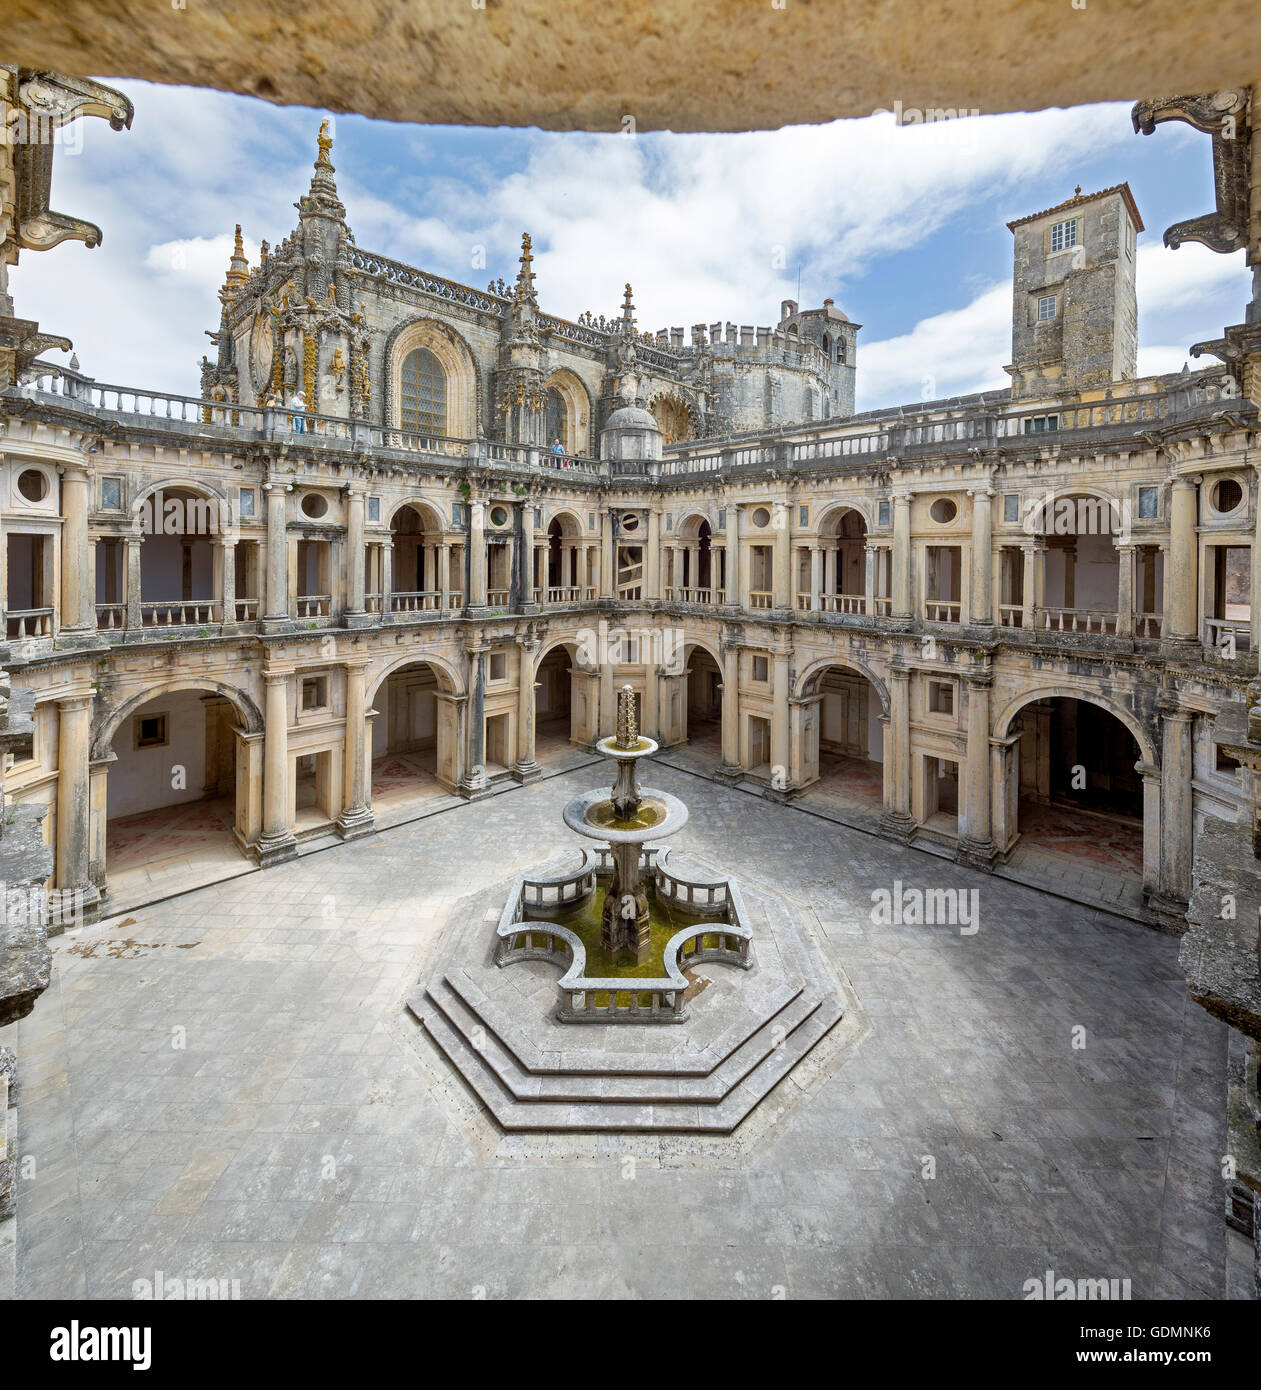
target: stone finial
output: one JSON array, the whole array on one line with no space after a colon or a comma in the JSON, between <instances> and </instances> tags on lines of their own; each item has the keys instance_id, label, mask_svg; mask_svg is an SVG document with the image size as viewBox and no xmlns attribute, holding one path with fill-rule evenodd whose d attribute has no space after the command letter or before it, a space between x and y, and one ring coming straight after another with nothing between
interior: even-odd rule
<instances>
[{"instance_id":1,"label":"stone finial","mask_svg":"<svg viewBox=\"0 0 1261 1390\"><path fill-rule=\"evenodd\" d=\"M617 700L616 731L616 742L618 747L628 750L635 748L639 742L633 686L626 684L618 691Z\"/></svg>"},{"instance_id":2,"label":"stone finial","mask_svg":"<svg viewBox=\"0 0 1261 1390\"><path fill-rule=\"evenodd\" d=\"M241 225L236 223L234 235L234 248L225 277L225 289L231 292L238 289L247 282L249 273L249 263L244 251Z\"/></svg>"},{"instance_id":3,"label":"stone finial","mask_svg":"<svg viewBox=\"0 0 1261 1390\"><path fill-rule=\"evenodd\" d=\"M330 121L325 117L321 122L317 138L318 154L314 165L314 169L334 172L334 168L329 157L333 142L330 132Z\"/></svg>"}]
</instances>

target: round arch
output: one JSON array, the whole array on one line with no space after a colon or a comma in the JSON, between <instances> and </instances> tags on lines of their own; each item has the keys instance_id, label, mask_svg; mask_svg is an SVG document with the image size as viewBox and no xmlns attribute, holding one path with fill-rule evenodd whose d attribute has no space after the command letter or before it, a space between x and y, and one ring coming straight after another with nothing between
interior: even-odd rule
<instances>
[{"instance_id":1,"label":"round arch","mask_svg":"<svg viewBox=\"0 0 1261 1390\"><path fill-rule=\"evenodd\" d=\"M703 511L695 511L686 514L680 524L676 534L681 539L696 539L699 535L702 526L708 524L712 534L715 524L715 519Z\"/></svg>"},{"instance_id":2,"label":"round arch","mask_svg":"<svg viewBox=\"0 0 1261 1390\"><path fill-rule=\"evenodd\" d=\"M811 687L816 685L829 668L837 667L850 670L864 677L874 688L880 700L882 716L889 717L890 704L887 686L868 666L850 655L842 658L830 657L819 659L808 666L798 681L796 698L803 698L817 692Z\"/></svg>"},{"instance_id":3,"label":"round arch","mask_svg":"<svg viewBox=\"0 0 1261 1390\"><path fill-rule=\"evenodd\" d=\"M253 699L247 692L204 677L175 677L144 689L126 698L120 705L104 712L94 724L92 740L92 759L108 760L111 756L113 739L126 719L142 707L163 695L179 691L200 691L219 695L227 700L237 712L243 732L252 734L263 733L264 725L262 714Z\"/></svg>"},{"instance_id":4,"label":"round arch","mask_svg":"<svg viewBox=\"0 0 1261 1390\"><path fill-rule=\"evenodd\" d=\"M1058 533L1058 524L1054 516L1047 518L1048 507L1053 514L1062 503L1088 499L1101 503L1107 510L1110 520L1107 535L1114 537L1127 535L1129 528L1127 521L1128 499L1115 496L1094 484L1076 483L1063 488L1050 488L1034 500L1021 520L1021 527L1026 533L1041 535ZM1062 534L1079 534L1077 522L1081 509L1074 509L1072 531L1065 530Z\"/></svg>"},{"instance_id":5,"label":"round arch","mask_svg":"<svg viewBox=\"0 0 1261 1390\"><path fill-rule=\"evenodd\" d=\"M1158 769L1160 765L1158 748L1150 733L1129 711L1096 692L1065 684L1057 684L1037 688L1014 697L994 722L994 737L1001 739L1006 737L1012 721L1025 707L1043 699L1056 698L1074 699L1094 705L1118 719L1134 737L1144 760L1151 768Z\"/></svg>"},{"instance_id":6,"label":"round arch","mask_svg":"<svg viewBox=\"0 0 1261 1390\"><path fill-rule=\"evenodd\" d=\"M590 429L591 411L590 395L584 383L573 371L567 368L557 368L550 373L544 383L544 390L555 390L564 410L567 437L562 441L567 454L586 457L591 455ZM543 444L550 446L552 441L548 438Z\"/></svg>"},{"instance_id":7,"label":"round arch","mask_svg":"<svg viewBox=\"0 0 1261 1390\"><path fill-rule=\"evenodd\" d=\"M575 636L558 636L548 642L541 644L535 658L534 667L535 674L546 658L562 647L569 651L571 660L576 667L581 666L581 658L580 644Z\"/></svg>"},{"instance_id":8,"label":"round arch","mask_svg":"<svg viewBox=\"0 0 1261 1390\"><path fill-rule=\"evenodd\" d=\"M431 528L427 523L422 527L426 531L442 532L447 529L440 505L425 499L410 499L401 501L394 505L388 516L387 525L389 529L393 530L399 517L404 510L409 508L416 512L423 524L432 519L435 523Z\"/></svg>"},{"instance_id":9,"label":"round arch","mask_svg":"<svg viewBox=\"0 0 1261 1390\"><path fill-rule=\"evenodd\" d=\"M693 635L685 633L683 648L685 666L691 649L698 648L708 654L716 663L720 672L723 670L723 659L721 647L717 642L704 635Z\"/></svg>"},{"instance_id":10,"label":"round arch","mask_svg":"<svg viewBox=\"0 0 1261 1390\"><path fill-rule=\"evenodd\" d=\"M562 505L546 516L546 528L550 530L552 523L559 523L563 535L567 538L578 538L584 535L583 525L580 517L568 505Z\"/></svg>"},{"instance_id":11,"label":"round arch","mask_svg":"<svg viewBox=\"0 0 1261 1390\"><path fill-rule=\"evenodd\" d=\"M421 347L433 354L443 369L446 379L446 420L444 432L448 436L467 439L476 438L479 413L480 379L475 357L464 338L444 322L420 317L400 326L392 334L386 350L386 376L388 391L386 423L388 427L401 428L401 382L403 362L411 351Z\"/></svg>"},{"instance_id":12,"label":"round arch","mask_svg":"<svg viewBox=\"0 0 1261 1390\"><path fill-rule=\"evenodd\" d=\"M816 518L816 530L821 536L827 527L840 519L845 512L854 512L861 518L865 532L870 532L872 527L871 504L867 499L830 502Z\"/></svg>"},{"instance_id":13,"label":"round arch","mask_svg":"<svg viewBox=\"0 0 1261 1390\"><path fill-rule=\"evenodd\" d=\"M129 510L133 534L142 534L142 508L149 499L166 492L191 493L208 501L218 503L222 509L226 528L235 526L236 517L226 492L214 484L193 478L167 478L142 488L132 500Z\"/></svg>"},{"instance_id":14,"label":"round arch","mask_svg":"<svg viewBox=\"0 0 1261 1390\"><path fill-rule=\"evenodd\" d=\"M368 706L372 706L383 684L394 673L410 665L427 664L433 668L444 693L458 696L464 694L463 680L454 666L445 659L428 652L414 652L400 655L391 661L378 672L367 691L366 698Z\"/></svg>"}]
</instances>

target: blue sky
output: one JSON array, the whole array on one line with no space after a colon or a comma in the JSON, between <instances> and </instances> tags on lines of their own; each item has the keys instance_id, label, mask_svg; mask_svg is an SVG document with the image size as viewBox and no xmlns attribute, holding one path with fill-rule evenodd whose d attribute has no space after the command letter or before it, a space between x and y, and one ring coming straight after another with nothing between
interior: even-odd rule
<instances>
[{"instance_id":1,"label":"blue sky","mask_svg":"<svg viewBox=\"0 0 1261 1390\"><path fill-rule=\"evenodd\" d=\"M828 295L859 323L859 409L1005 385L1010 343L1010 219L1128 179L1147 228L1138 245L1140 373L1179 369L1189 345L1241 320L1250 287L1241 252L1224 258L1195 245L1168 252L1160 240L1167 224L1212 209L1210 142L1181 125L1163 125L1150 138L1133 135L1126 104L896 126L891 115L743 135L597 135L398 125L355 117L335 117L334 165L358 245L476 286L515 273L521 231L532 232L542 307L564 316L619 312L623 282L632 281L641 328L719 321L771 325L787 296L815 306ZM308 183L321 113L205 91L125 83L137 111L131 132L114 133L102 121L77 122L55 160L52 205L101 225L105 244L92 252L77 243L23 258L11 281L18 313L73 339L84 370L102 381L194 394L236 221L242 222L251 263L263 238L275 244L295 225L294 203Z\"/></svg>"}]
</instances>

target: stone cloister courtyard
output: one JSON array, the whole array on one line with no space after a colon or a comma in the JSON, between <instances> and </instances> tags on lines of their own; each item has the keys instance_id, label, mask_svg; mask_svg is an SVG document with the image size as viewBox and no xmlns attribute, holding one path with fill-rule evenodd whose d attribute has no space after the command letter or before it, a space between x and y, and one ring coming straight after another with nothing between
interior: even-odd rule
<instances>
[{"instance_id":1,"label":"stone cloister courtyard","mask_svg":"<svg viewBox=\"0 0 1261 1390\"><path fill-rule=\"evenodd\" d=\"M57 938L54 982L29 1018L0 1033L22 1058L18 1154L34 1168L18 1186L16 1296L130 1298L140 1279L238 1280L240 1297L991 1297L1015 1300L1048 1269L1070 1277L1130 1279L1135 1299L1245 1296L1251 1247L1222 1226L1221 1197L1226 1031L1189 1000L1173 937L882 841L822 818L656 763L651 780L692 809L678 848L737 873L757 893L790 900L847 997L844 1033L825 1061L793 1071L730 1136L500 1132L405 1006L461 903L577 841L559 827L561 806L596 782L589 766L116 917ZM872 892L975 888L979 927L874 924Z\"/></svg>"}]
</instances>

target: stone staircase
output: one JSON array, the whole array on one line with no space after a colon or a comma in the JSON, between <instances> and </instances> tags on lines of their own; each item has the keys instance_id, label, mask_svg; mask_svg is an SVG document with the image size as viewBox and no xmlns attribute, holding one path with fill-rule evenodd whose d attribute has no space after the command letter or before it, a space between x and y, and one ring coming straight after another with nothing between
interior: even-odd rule
<instances>
[{"instance_id":1,"label":"stone staircase","mask_svg":"<svg viewBox=\"0 0 1261 1390\"><path fill-rule=\"evenodd\" d=\"M772 935L763 902L758 913L767 934L755 945L756 967L748 973L715 964L708 975L690 977L697 988L688 1021L678 1024L563 1024L553 1017L556 968L535 962L499 968L488 961L450 962L408 998L408 1006L434 1044L501 1129L507 1132L636 1132L729 1135L842 1021L845 1003L812 942L792 929L801 919L780 901Z\"/></svg>"}]
</instances>

